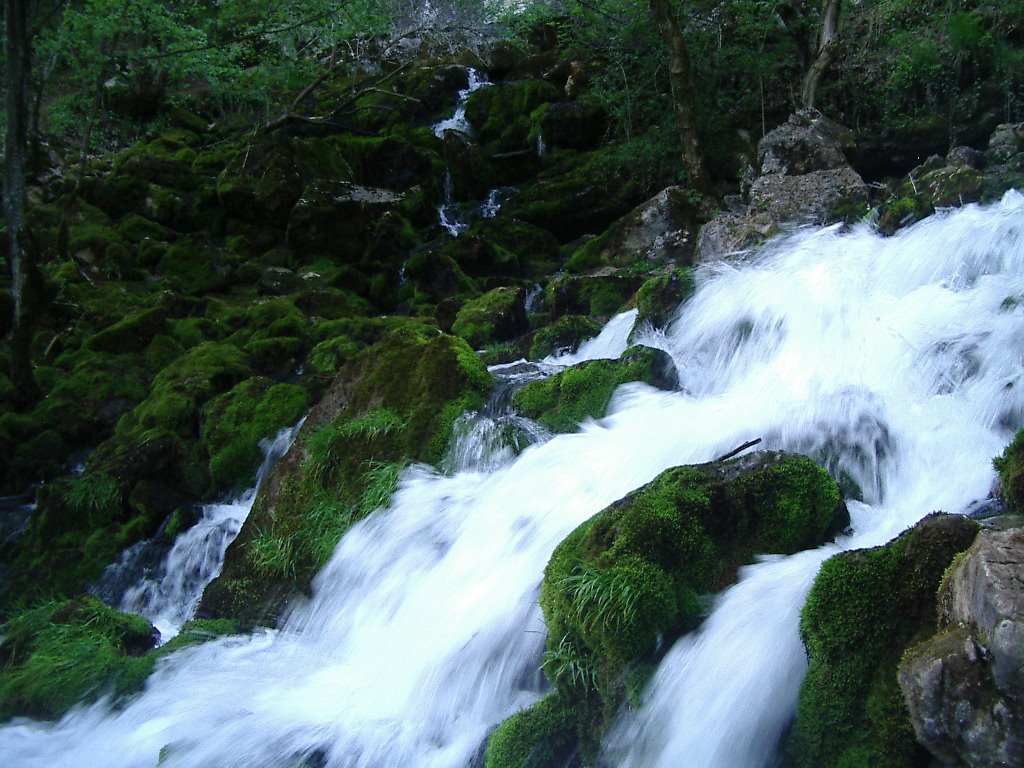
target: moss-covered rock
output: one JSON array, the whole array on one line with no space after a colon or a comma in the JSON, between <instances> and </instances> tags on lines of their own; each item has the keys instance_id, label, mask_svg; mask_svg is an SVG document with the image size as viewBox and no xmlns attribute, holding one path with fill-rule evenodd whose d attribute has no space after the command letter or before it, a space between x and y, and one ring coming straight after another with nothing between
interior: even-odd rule
<instances>
[{"instance_id":1,"label":"moss-covered rock","mask_svg":"<svg viewBox=\"0 0 1024 768\"><path fill-rule=\"evenodd\" d=\"M546 298L552 317L559 318L564 315L585 315L608 317L622 310L630 301L645 280L646 274L628 269L605 268L585 275L565 274L551 281L546 288Z\"/></svg>"},{"instance_id":2,"label":"moss-covered rock","mask_svg":"<svg viewBox=\"0 0 1024 768\"><path fill-rule=\"evenodd\" d=\"M89 350L113 353L134 352L142 352L156 335L163 334L167 329L167 311L161 307L154 307L126 318L108 327L86 340L84 348Z\"/></svg>"},{"instance_id":3,"label":"moss-covered rock","mask_svg":"<svg viewBox=\"0 0 1024 768\"><path fill-rule=\"evenodd\" d=\"M386 189L364 187L344 182L316 181L307 186L288 217L287 242L290 247L299 251L334 255L349 263L357 261L363 256L377 221L386 213L400 208L403 198L402 194Z\"/></svg>"},{"instance_id":4,"label":"moss-covered rock","mask_svg":"<svg viewBox=\"0 0 1024 768\"><path fill-rule=\"evenodd\" d=\"M503 209L503 214L516 218L552 232L563 243L568 243L584 235L602 232L614 221L627 213L643 200L644 189L640 181L634 178L629 159L617 152L615 146L565 159L541 174L536 184L526 187L507 202Z\"/></svg>"},{"instance_id":5,"label":"moss-covered rock","mask_svg":"<svg viewBox=\"0 0 1024 768\"><path fill-rule=\"evenodd\" d=\"M673 389L677 384L676 372L670 357L662 351L642 346L628 349L619 360L595 360L578 363L544 380L530 383L515 393L513 401L517 409L524 415L534 419L550 430L557 432L574 432L584 419L604 417L615 389L621 384L631 381L640 381L666 389Z\"/></svg>"},{"instance_id":6,"label":"moss-covered rock","mask_svg":"<svg viewBox=\"0 0 1024 768\"><path fill-rule=\"evenodd\" d=\"M239 488L249 484L261 460L260 441L272 437L281 429L295 424L309 407L309 396L305 389L295 384L273 384L267 379L257 377L243 381L227 392L209 401L202 409L202 437L209 456L209 474L216 488L224 489Z\"/></svg>"},{"instance_id":7,"label":"moss-covered rock","mask_svg":"<svg viewBox=\"0 0 1024 768\"><path fill-rule=\"evenodd\" d=\"M596 337L602 329L601 323L586 316L574 315L564 315L551 324L546 325L537 331L532 342L529 355L531 359L538 360L557 353L573 352L583 340Z\"/></svg>"},{"instance_id":8,"label":"moss-covered rock","mask_svg":"<svg viewBox=\"0 0 1024 768\"><path fill-rule=\"evenodd\" d=\"M73 600L49 603L21 613L4 625L0 645L0 720L16 715L56 719L75 704L109 692L117 696L138 691L152 668L154 659L145 655L156 645L157 633L145 618L116 612L91 596Z\"/></svg>"},{"instance_id":9,"label":"moss-covered rock","mask_svg":"<svg viewBox=\"0 0 1024 768\"><path fill-rule=\"evenodd\" d=\"M801 615L801 631L811 662L801 690L797 718L787 748L789 764L797 767L901 768L930 766L930 754L916 742L910 718L897 683L897 667L906 648L934 634L937 617L936 594L944 573L957 554L970 546L978 531L977 523L959 516L931 515L886 546L840 554L823 563Z\"/></svg>"},{"instance_id":10,"label":"moss-covered rock","mask_svg":"<svg viewBox=\"0 0 1024 768\"><path fill-rule=\"evenodd\" d=\"M258 142L248 151L238 151L218 176L216 183L216 193L221 206L229 216L248 222L257 223L265 222L275 226L283 226L290 212L302 193L303 182L288 148L281 145Z\"/></svg>"},{"instance_id":11,"label":"moss-covered rock","mask_svg":"<svg viewBox=\"0 0 1024 768\"><path fill-rule=\"evenodd\" d=\"M498 287L466 303L459 311L452 327L452 332L467 341L475 350L491 342L501 342L511 340L529 331L524 305L525 292L522 288Z\"/></svg>"},{"instance_id":12,"label":"moss-covered rock","mask_svg":"<svg viewBox=\"0 0 1024 768\"><path fill-rule=\"evenodd\" d=\"M695 283L692 270L677 267L672 269L666 274L650 278L641 285L636 294L636 306L638 313L637 324L647 322L656 327L663 327L670 321L682 302L691 297L695 289Z\"/></svg>"},{"instance_id":13,"label":"moss-covered rock","mask_svg":"<svg viewBox=\"0 0 1024 768\"><path fill-rule=\"evenodd\" d=\"M163 255L155 267L156 274L166 279L177 290L195 295L199 295L224 288L228 283L229 273L222 261L218 252L202 242L193 240L181 240L170 247Z\"/></svg>"},{"instance_id":14,"label":"moss-covered rock","mask_svg":"<svg viewBox=\"0 0 1024 768\"><path fill-rule=\"evenodd\" d=\"M557 692L552 692L530 707L515 714L501 723L489 737L484 757L483 768L570 768L578 763L573 758L576 748L576 713L570 703Z\"/></svg>"},{"instance_id":15,"label":"moss-covered rock","mask_svg":"<svg viewBox=\"0 0 1024 768\"><path fill-rule=\"evenodd\" d=\"M138 178L163 186L178 189L188 189L194 186L196 181L191 167L197 155L191 145L198 143L198 137L190 131L179 130L168 132L147 144L134 147L119 154L115 161L115 170L127 176Z\"/></svg>"},{"instance_id":16,"label":"moss-covered rock","mask_svg":"<svg viewBox=\"0 0 1024 768\"><path fill-rule=\"evenodd\" d=\"M550 634L544 672L576 709L583 756L593 755L600 736L625 698L628 670L655 656L672 638L697 626L707 610L707 596L735 580L738 567L751 561L757 553L790 553L822 543L844 528L850 521L837 486L827 473L806 457L778 452L761 452L730 461L669 469L648 484L606 508L571 533L553 552L541 586L541 604Z\"/></svg>"},{"instance_id":17,"label":"moss-covered rock","mask_svg":"<svg viewBox=\"0 0 1024 768\"><path fill-rule=\"evenodd\" d=\"M495 382L465 341L407 320L403 325L346 363L325 396L308 417L294 446L268 477L238 538L229 548L222 575L207 588L200 611L203 616L232 617L251 623L272 623L290 596L303 589L330 555L338 540L351 524L388 501L402 466L409 460L435 463L443 457L455 419L464 411L481 407Z\"/></svg>"}]
</instances>

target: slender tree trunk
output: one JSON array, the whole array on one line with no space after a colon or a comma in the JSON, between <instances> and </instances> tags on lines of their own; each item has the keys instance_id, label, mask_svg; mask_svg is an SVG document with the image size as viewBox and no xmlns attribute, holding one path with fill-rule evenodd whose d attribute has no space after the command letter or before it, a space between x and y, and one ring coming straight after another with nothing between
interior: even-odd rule
<instances>
[{"instance_id":1,"label":"slender tree trunk","mask_svg":"<svg viewBox=\"0 0 1024 768\"><path fill-rule=\"evenodd\" d=\"M683 165L692 186L706 195L713 195L713 188L697 135L695 114L696 110L696 99L688 49L672 10L670 0L650 0L649 5L669 54L669 74L677 122L681 140Z\"/></svg>"},{"instance_id":2,"label":"slender tree trunk","mask_svg":"<svg viewBox=\"0 0 1024 768\"><path fill-rule=\"evenodd\" d=\"M12 274L14 304L11 349L11 376L15 391L16 405L25 407L38 400L39 390L30 361L31 322L31 300L28 276L32 267L25 229L25 161L27 133L27 95L31 50L28 26L28 0L6 0L6 41L7 91L6 108L7 128L4 170L4 205L8 234L8 259Z\"/></svg>"},{"instance_id":3,"label":"slender tree trunk","mask_svg":"<svg viewBox=\"0 0 1024 768\"><path fill-rule=\"evenodd\" d=\"M840 43L838 27L841 10L842 0L823 0L821 32L815 58L808 70L803 83L802 92L802 105L806 108L814 108L816 92L821 78L836 57Z\"/></svg>"}]
</instances>

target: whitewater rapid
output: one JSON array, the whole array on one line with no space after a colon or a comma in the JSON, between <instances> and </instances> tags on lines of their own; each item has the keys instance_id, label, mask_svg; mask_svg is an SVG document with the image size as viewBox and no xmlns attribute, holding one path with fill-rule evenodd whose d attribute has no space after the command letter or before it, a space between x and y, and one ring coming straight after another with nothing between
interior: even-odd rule
<instances>
[{"instance_id":1,"label":"whitewater rapid","mask_svg":"<svg viewBox=\"0 0 1024 768\"><path fill-rule=\"evenodd\" d=\"M538 667L546 635L536 595L549 553L577 524L671 466L709 460L755 437L766 447L802 450L824 462L862 502L851 501L853 532L838 543L786 558L772 557L742 570L740 582L716 598L714 611L703 627L668 650L638 713L623 713L609 736L604 758L609 766L751 768L769 765L792 712L805 661L795 626L800 605L821 560L842 547L880 544L934 509L957 511L989 493L994 478L991 460L1024 422L1021 352L1024 342L1024 254L1024 197L1012 191L997 205L943 212L888 239L862 228L807 229L774 241L753 259L704 265L697 272L697 290L666 331L642 331L639 340L667 350L679 369L682 391L668 393L635 383L619 388L606 418L529 447L520 456L444 475L422 466L407 470L390 505L351 528L314 584L310 603L295 608L282 628L218 640L165 657L142 694L118 709L104 701L74 710L58 723L15 722L0 729L0 754L17 766L284 766L310 757L316 765L351 768L464 768L471 764L493 726L543 693Z\"/></svg>"}]
</instances>

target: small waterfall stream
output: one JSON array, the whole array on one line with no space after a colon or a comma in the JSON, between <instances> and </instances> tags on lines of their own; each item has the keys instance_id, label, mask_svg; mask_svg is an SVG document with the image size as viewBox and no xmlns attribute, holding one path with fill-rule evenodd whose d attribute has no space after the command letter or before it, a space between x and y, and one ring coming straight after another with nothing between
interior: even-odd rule
<instances>
[{"instance_id":1,"label":"small waterfall stream","mask_svg":"<svg viewBox=\"0 0 1024 768\"><path fill-rule=\"evenodd\" d=\"M1024 196L1011 191L1000 204L944 212L887 239L864 228L805 230L772 243L750 262L723 262L699 268L696 293L667 332L640 338L669 352L679 369L683 392L661 392L638 383L620 387L605 419L537 443L493 466L482 461L447 476L420 465L405 471L390 505L352 527L315 581L310 604L298 607L282 627L186 649L164 658L142 694L115 710L106 700L73 710L58 723L14 722L0 728L0 755L19 768L65 766L269 768L306 763L333 768L468 768L494 725L543 694L538 668L546 634L536 594L549 553L577 524L671 466L708 460L753 437L765 437L765 447L809 450L851 478L853 534L842 542L786 558L772 557L742 570L740 582L719 596L703 628L677 642L661 664L639 713L624 713L610 734L604 759L608 766L754 768L770 765L792 709L804 662L795 626L798 609L821 560L839 547L881 544L934 509L959 510L990 492L993 459L1024 421L1024 306L1015 299L1024 295ZM625 344L622 315L605 330Z\"/></svg>"},{"instance_id":2,"label":"small waterfall stream","mask_svg":"<svg viewBox=\"0 0 1024 768\"><path fill-rule=\"evenodd\" d=\"M144 541L129 548L118 562L108 567L96 591L106 600L118 603L121 610L142 615L150 621L160 633L160 640L162 644L176 636L186 622L193 618L206 586L220 574L226 550L237 535L250 512L260 485L278 459L286 453L302 425L301 421L295 426L281 430L273 441L263 441L264 458L257 472L253 486L232 500L204 505L199 521L178 537L171 548L153 569L144 569L142 578L137 577L141 567L138 559L145 558L151 543Z\"/></svg>"}]
</instances>

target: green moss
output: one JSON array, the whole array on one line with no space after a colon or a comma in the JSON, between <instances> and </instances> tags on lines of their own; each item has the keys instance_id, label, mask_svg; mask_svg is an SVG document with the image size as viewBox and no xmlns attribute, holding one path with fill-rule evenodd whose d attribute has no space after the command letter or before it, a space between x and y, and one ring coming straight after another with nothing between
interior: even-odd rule
<instances>
[{"instance_id":1,"label":"green moss","mask_svg":"<svg viewBox=\"0 0 1024 768\"><path fill-rule=\"evenodd\" d=\"M338 539L351 524L387 500L397 481L398 471L408 460L436 463L444 456L455 419L464 411L481 407L495 382L465 341L406 320L402 326L343 365L324 402L330 404L313 411L319 421L307 424L291 453L275 476L272 493L260 495L225 564L224 574L208 588L204 603L207 614L235 616L250 621L267 621L291 591L301 589L328 557Z\"/></svg>"},{"instance_id":2,"label":"green moss","mask_svg":"<svg viewBox=\"0 0 1024 768\"><path fill-rule=\"evenodd\" d=\"M541 590L541 604L550 634L544 672L576 708L584 757L592 753L606 724L625 698L630 670L650 659L672 637L696 627L706 611L705 596L734 580L738 567L764 552L790 553L822 542L849 522L835 482L808 458L790 454L764 453L728 462L670 469L650 483L609 506L574 531L556 548L546 568Z\"/></svg>"},{"instance_id":3,"label":"green moss","mask_svg":"<svg viewBox=\"0 0 1024 768\"><path fill-rule=\"evenodd\" d=\"M567 315L559 318L553 323L542 328L536 332L530 350L530 358L536 360L564 351L574 351L583 340L595 337L599 334L602 328L600 323L586 316L572 315Z\"/></svg>"},{"instance_id":4,"label":"green moss","mask_svg":"<svg viewBox=\"0 0 1024 768\"><path fill-rule=\"evenodd\" d=\"M143 350L154 336L164 333L167 328L166 311L159 306L128 317L108 327L86 340L84 348L90 350L114 353L139 352Z\"/></svg>"},{"instance_id":5,"label":"green moss","mask_svg":"<svg viewBox=\"0 0 1024 768\"><path fill-rule=\"evenodd\" d=\"M532 382L516 392L513 402L521 413L555 432L572 432L586 419L604 417L615 389L621 384L631 381L641 381L655 386L670 387L674 381L665 371L670 362L663 353L646 347L636 347L626 352L620 360L591 360L572 366L542 381Z\"/></svg>"},{"instance_id":6,"label":"green moss","mask_svg":"<svg viewBox=\"0 0 1024 768\"><path fill-rule=\"evenodd\" d=\"M490 736L484 756L484 768L565 768L578 763L572 760L576 748L575 725L575 710L559 693L551 693L530 707L513 715L502 723Z\"/></svg>"},{"instance_id":7,"label":"green moss","mask_svg":"<svg viewBox=\"0 0 1024 768\"><path fill-rule=\"evenodd\" d=\"M464 339L474 348L480 348L490 342L508 341L526 331L527 325L524 307L524 294L521 288L498 287L475 299L469 301L459 310L452 328L454 334Z\"/></svg>"},{"instance_id":8,"label":"green moss","mask_svg":"<svg viewBox=\"0 0 1024 768\"><path fill-rule=\"evenodd\" d=\"M160 259L155 268L157 274L166 278L170 283L183 292L198 295L223 288L227 283L227 273L220 263L219 255L211 249L196 242L185 240L173 244Z\"/></svg>"},{"instance_id":9,"label":"green moss","mask_svg":"<svg viewBox=\"0 0 1024 768\"><path fill-rule=\"evenodd\" d=\"M319 343L309 353L308 360L310 367L317 373L328 375L335 375L343 364L353 357L362 347L348 336L338 336Z\"/></svg>"},{"instance_id":10,"label":"green moss","mask_svg":"<svg viewBox=\"0 0 1024 768\"><path fill-rule=\"evenodd\" d=\"M534 115L535 110L542 104L559 100L562 96L556 87L541 80L530 79L503 83L474 91L469 98L466 108L467 117L476 130L481 142L491 152L506 152L531 148L529 136L539 122L541 114Z\"/></svg>"},{"instance_id":11,"label":"green moss","mask_svg":"<svg viewBox=\"0 0 1024 768\"><path fill-rule=\"evenodd\" d=\"M937 593L943 574L955 555L971 545L979 525L960 516L932 515L884 547L842 553L823 563L801 615L801 631L811 662L801 690L797 718L788 746L789 762L795 766L842 766L846 768L928 766L931 758L917 742L897 682L897 665L907 647L935 633Z\"/></svg>"},{"instance_id":12,"label":"green moss","mask_svg":"<svg viewBox=\"0 0 1024 768\"><path fill-rule=\"evenodd\" d=\"M646 321L657 327L663 327L670 321L681 303L689 298L695 290L695 283L692 270L675 267L668 274L648 279L638 290L636 296L636 307L639 312L637 323Z\"/></svg>"},{"instance_id":13,"label":"green moss","mask_svg":"<svg viewBox=\"0 0 1024 768\"><path fill-rule=\"evenodd\" d=\"M108 692L118 696L137 691L151 670L154 659L144 655L154 645L156 633L145 619L117 612L89 596L76 600L48 603L20 613L3 626L0 656L3 660L0 676L0 719L16 715L55 719L77 703L90 700Z\"/></svg>"},{"instance_id":14,"label":"green moss","mask_svg":"<svg viewBox=\"0 0 1024 768\"><path fill-rule=\"evenodd\" d=\"M309 407L309 396L304 388L291 384L272 384L268 379L253 378L242 382L230 390L207 403L202 412L203 427L202 438L209 456L209 473L212 481L218 489L240 488L249 484L261 460L260 441L271 438L281 429L295 424Z\"/></svg>"},{"instance_id":15,"label":"green moss","mask_svg":"<svg viewBox=\"0 0 1024 768\"><path fill-rule=\"evenodd\" d=\"M994 459L993 464L999 475L1000 488L1004 499L1011 509L1016 512L1024 511L1024 430L1019 430L1000 456Z\"/></svg>"},{"instance_id":16,"label":"green moss","mask_svg":"<svg viewBox=\"0 0 1024 768\"><path fill-rule=\"evenodd\" d=\"M153 240L166 241L172 237L172 233L167 228L136 214L131 214L118 224L118 232L125 241L132 243L138 243L148 239Z\"/></svg>"},{"instance_id":17,"label":"green moss","mask_svg":"<svg viewBox=\"0 0 1024 768\"><path fill-rule=\"evenodd\" d=\"M546 293L547 302L554 317L570 314L609 317L625 308L645 279L642 273L626 269L605 270L589 275L564 275L555 279L547 286Z\"/></svg>"}]
</instances>

